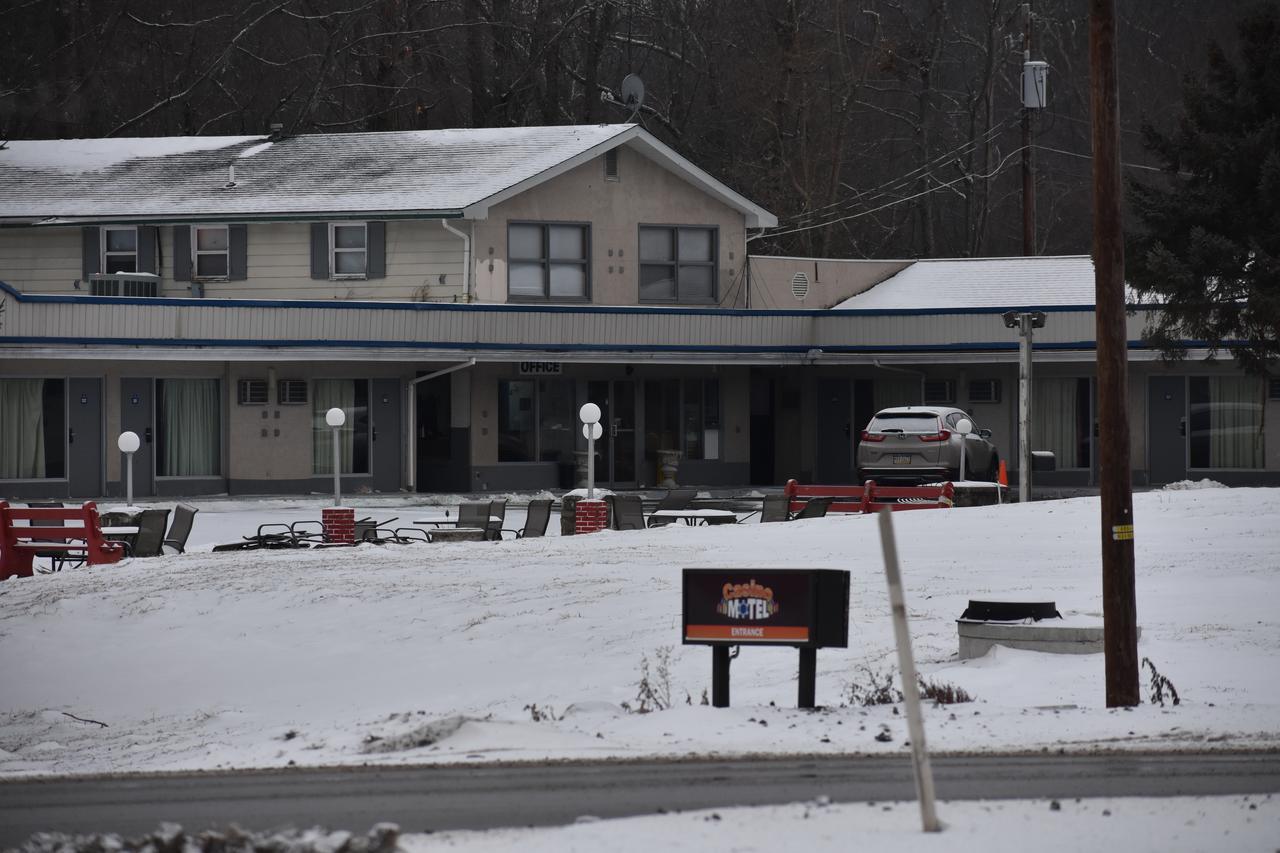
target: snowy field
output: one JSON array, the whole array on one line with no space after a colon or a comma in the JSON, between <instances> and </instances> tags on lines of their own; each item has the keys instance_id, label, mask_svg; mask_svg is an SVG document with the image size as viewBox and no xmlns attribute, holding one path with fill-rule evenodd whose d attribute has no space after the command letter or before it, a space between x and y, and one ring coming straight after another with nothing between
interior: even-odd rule
<instances>
[{"instance_id":1,"label":"snowy field","mask_svg":"<svg viewBox=\"0 0 1280 853\"><path fill-rule=\"evenodd\" d=\"M895 656L875 518L846 515L790 524L667 528L519 541L212 554L206 550L271 521L319 516L323 501L210 501L202 504L187 554L0 582L0 776L247 767L707 755L904 752L905 720L893 707L850 704L850 686L888 677ZM1274 677L1280 640L1280 489L1208 489L1147 492L1135 496L1140 652L1177 686L1182 705L1105 709L1102 655L1051 655L998 648L982 659L958 661L955 621L971 597L1052 599L1071 620L1096 620L1101 616L1098 500L1091 498L895 515L917 659L926 678L963 687L976 702L927 709L927 737L938 752L1280 747L1280 681ZM680 568L688 566L831 567L852 570L850 648L819 651L816 713L796 710L796 651L748 647L733 664L732 708L719 710L700 703L710 681L710 650L680 644ZM356 513L407 521L439 510L380 498ZM642 714L638 686L645 660L654 692L669 694L670 708ZM659 662L669 653L669 675L661 678Z\"/></svg>"}]
</instances>

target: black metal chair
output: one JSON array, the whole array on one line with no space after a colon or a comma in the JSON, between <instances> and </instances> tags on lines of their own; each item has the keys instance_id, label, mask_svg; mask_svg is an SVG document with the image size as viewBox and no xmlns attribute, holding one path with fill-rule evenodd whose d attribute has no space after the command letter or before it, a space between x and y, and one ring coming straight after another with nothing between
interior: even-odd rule
<instances>
[{"instance_id":1,"label":"black metal chair","mask_svg":"<svg viewBox=\"0 0 1280 853\"><path fill-rule=\"evenodd\" d=\"M610 495L605 498L609 504L613 530L643 530L647 527L643 512L643 505L641 497L637 495Z\"/></svg>"},{"instance_id":2,"label":"black metal chair","mask_svg":"<svg viewBox=\"0 0 1280 853\"><path fill-rule=\"evenodd\" d=\"M513 532L515 539L543 537L548 526L553 501L546 499L530 501L528 507L524 528L522 530L502 529L501 533Z\"/></svg>"},{"instance_id":3,"label":"black metal chair","mask_svg":"<svg viewBox=\"0 0 1280 853\"><path fill-rule=\"evenodd\" d=\"M138 532L134 538L132 549L132 557L152 557L161 555L170 509L146 509L137 514L135 524L138 528Z\"/></svg>"},{"instance_id":4,"label":"black metal chair","mask_svg":"<svg viewBox=\"0 0 1280 853\"><path fill-rule=\"evenodd\" d=\"M488 529L491 503L463 503L458 506L458 519L456 527L463 528L476 528L484 530Z\"/></svg>"},{"instance_id":5,"label":"black metal chair","mask_svg":"<svg viewBox=\"0 0 1280 853\"><path fill-rule=\"evenodd\" d=\"M786 494L765 495L761 512L761 523L784 522L790 520L790 514L789 510L790 498Z\"/></svg>"},{"instance_id":6,"label":"black metal chair","mask_svg":"<svg viewBox=\"0 0 1280 853\"><path fill-rule=\"evenodd\" d=\"M501 540L502 525L505 519L507 499L493 500L489 505L488 518L483 526L486 532L485 539L495 541Z\"/></svg>"},{"instance_id":7,"label":"black metal chair","mask_svg":"<svg viewBox=\"0 0 1280 853\"><path fill-rule=\"evenodd\" d=\"M190 535L197 509L185 504L178 504L175 508L172 521L162 543L162 552L169 553L170 549L179 554L185 552L185 545Z\"/></svg>"},{"instance_id":8,"label":"black metal chair","mask_svg":"<svg viewBox=\"0 0 1280 853\"><path fill-rule=\"evenodd\" d=\"M817 497L810 498L802 509L792 517L792 520L800 520L825 517L830 505L835 499L831 497Z\"/></svg>"},{"instance_id":9,"label":"black metal chair","mask_svg":"<svg viewBox=\"0 0 1280 853\"><path fill-rule=\"evenodd\" d=\"M655 512L662 510L680 510L688 508L696 496L696 490L690 489L675 489L668 492L658 503L655 508ZM652 527L663 526L675 522L675 518L656 516L651 514L648 520L648 526Z\"/></svg>"}]
</instances>

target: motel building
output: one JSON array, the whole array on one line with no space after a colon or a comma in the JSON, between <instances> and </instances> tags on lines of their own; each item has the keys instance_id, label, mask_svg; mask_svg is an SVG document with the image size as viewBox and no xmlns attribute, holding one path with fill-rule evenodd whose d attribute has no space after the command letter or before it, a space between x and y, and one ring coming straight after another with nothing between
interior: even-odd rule
<instances>
[{"instance_id":1,"label":"motel building","mask_svg":"<svg viewBox=\"0 0 1280 853\"><path fill-rule=\"evenodd\" d=\"M871 414L888 405L935 403L965 407L1016 467L1018 336L1000 318L1008 310L1043 310L1047 324L1035 332L1034 448L1056 454L1057 471L1035 473L1037 485L1086 486L1097 482L1093 269L1088 257L875 261L751 256L749 239L777 219L633 124L329 135L13 141L0 150L0 496L12 499L97 497L122 493L118 433L130 429L143 439L134 461L136 495L297 494L327 491L332 481L334 435L323 419L331 406L348 413L338 437L344 492L563 490L578 483L587 451L575 413L588 400L604 410L596 482L615 489L653 487L662 460L675 459L680 484L707 487L779 486L785 481L854 482L854 449ZM1227 359L1205 361L1202 351L1171 367L1140 341L1149 310L1136 305L1128 318L1133 477L1137 486L1206 477L1237 485L1280 483L1280 385L1247 378Z\"/></svg>"}]
</instances>

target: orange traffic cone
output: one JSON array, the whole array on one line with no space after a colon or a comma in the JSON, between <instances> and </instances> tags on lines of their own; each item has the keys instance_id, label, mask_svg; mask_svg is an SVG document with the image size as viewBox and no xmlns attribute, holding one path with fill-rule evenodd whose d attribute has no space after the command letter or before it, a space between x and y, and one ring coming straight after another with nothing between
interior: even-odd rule
<instances>
[{"instance_id":1,"label":"orange traffic cone","mask_svg":"<svg viewBox=\"0 0 1280 853\"><path fill-rule=\"evenodd\" d=\"M1003 489L1008 488L1008 475L1005 461L1000 458L998 469L998 486L997 490L998 504L1002 502Z\"/></svg>"}]
</instances>

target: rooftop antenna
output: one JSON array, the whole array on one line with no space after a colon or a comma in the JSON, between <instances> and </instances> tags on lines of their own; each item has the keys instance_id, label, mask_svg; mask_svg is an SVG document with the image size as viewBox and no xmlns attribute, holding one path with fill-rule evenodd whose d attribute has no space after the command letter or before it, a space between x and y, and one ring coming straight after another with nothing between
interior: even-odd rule
<instances>
[{"instance_id":1,"label":"rooftop antenna","mask_svg":"<svg viewBox=\"0 0 1280 853\"><path fill-rule=\"evenodd\" d=\"M618 105L631 111L627 123L634 123L643 103L645 95L645 86L637 74L628 74L623 80L620 88L621 100L607 89L601 92L601 100L610 103Z\"/></svg>"}]
</instances>

